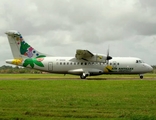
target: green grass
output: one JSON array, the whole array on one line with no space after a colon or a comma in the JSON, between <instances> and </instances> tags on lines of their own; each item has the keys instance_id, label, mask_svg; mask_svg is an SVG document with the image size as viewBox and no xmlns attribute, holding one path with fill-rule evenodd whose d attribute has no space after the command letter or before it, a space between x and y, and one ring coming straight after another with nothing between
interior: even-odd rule
<instances>
[{"instance_id":1,"label":"green grass","mask_svg":"<svg viewBox=\"0 0 156 120\"><path fill-rule=\"evenodd\" d=\"M26 119L31 120L40 119L38 120L59 119L67 120L80 119L84 120L87 119L97 119L101 120L105 119L120 120L156 120L156 80L122 80L118 79L114 80L77 80L71 78L79 78L74 76L52 75L49 74L43 75L20 74L16 75L1 74L0 87L0 120L20 120ZM126 75L122 76L118 75L105 75L101 77L121 78L122 77L131 79L138 76L131 75L133 76ZM59 80L44 80L49 77L57 77ZM154 75L147 74L148 78L154 78ZM61 78L70 78L70 80Z\"/></svg>"}]
</instances>

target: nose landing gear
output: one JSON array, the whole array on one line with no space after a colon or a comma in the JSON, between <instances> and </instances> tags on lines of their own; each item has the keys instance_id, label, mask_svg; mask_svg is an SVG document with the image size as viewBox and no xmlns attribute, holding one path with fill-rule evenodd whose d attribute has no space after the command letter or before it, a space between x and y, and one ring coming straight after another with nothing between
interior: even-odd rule
<instances>
[{"instance_id":1,"label":"nose landing gear","mask_svg":"<svg viewBox=\"0 0 156 120\"><path fill-rule=\"evenodd\" d=\"M140 76L140 79L143 79L143 74L138 75Z\"/></svg>"}]
</instances>

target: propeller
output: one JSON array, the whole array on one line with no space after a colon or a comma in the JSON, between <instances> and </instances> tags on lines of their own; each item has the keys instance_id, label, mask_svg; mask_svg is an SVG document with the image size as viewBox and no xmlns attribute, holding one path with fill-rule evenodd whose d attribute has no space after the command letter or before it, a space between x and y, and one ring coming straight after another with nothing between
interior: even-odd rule
<instances>
[{"instance_id":1,"label":"propeller","mask_svg":"<svg viewBox=\"0 0 156 120\"><path fill-rule=\"evenodd\" d=\"M111 58L113 57L109 56L109 47L108 47L106 61L107 59L107 64L109 64L109 60L113 59Z\"/></svg>"}]
</instances>

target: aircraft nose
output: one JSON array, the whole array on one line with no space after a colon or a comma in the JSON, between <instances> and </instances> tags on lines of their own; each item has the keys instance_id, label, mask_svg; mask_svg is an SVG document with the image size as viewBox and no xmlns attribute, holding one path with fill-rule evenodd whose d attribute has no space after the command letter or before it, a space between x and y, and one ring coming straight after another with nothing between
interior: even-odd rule
<instances>
[{"instance_id":1,"label":"aircraft nose","mask_svg":"<svg viewBox=\"0 0 156 120\"><path fill-rule=\"evenodd\" d=\"M151 65L149 69L151 70L149 71L153 71L153 67Z\"/></svg>"},{"instance_id":2,"label":"aircraft nose","mask_svg":"<svg viewBox=\"0 0 156 120\"><path fill-rule=\"evenodd\" d=\"M146 65L149 72L153 71L153 67L147 64Z\"/></svg>"}]
</instances>

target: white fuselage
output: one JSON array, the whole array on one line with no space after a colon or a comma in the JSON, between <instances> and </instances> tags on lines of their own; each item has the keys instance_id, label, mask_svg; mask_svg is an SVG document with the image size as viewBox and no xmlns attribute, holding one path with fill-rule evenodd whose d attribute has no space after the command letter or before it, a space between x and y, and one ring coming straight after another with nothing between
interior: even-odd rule
<instances>
[{"instance_id":1,"label":"white fuselage","mask_svg":"<svg viewBox=\"0 0 156 120\"><path fill-rule=\"evenodd\" d=\"M43 61L41 62L46 66L42 67L44 68L36 66L33 68L38 69L44 71L50 72L52 73L69 74L79 75L83 73L86 73L90 75L110 74L141 74L149 72L153 70L153 68L149 65L143 62L138 58L130 57L113 57L113 59L109 60L109 63L95 62L91 62L83 60L77 60L76 58L72 57L45 57ZM30 67L29 65L28 67Z\"/></svg>"}]
</instances>

